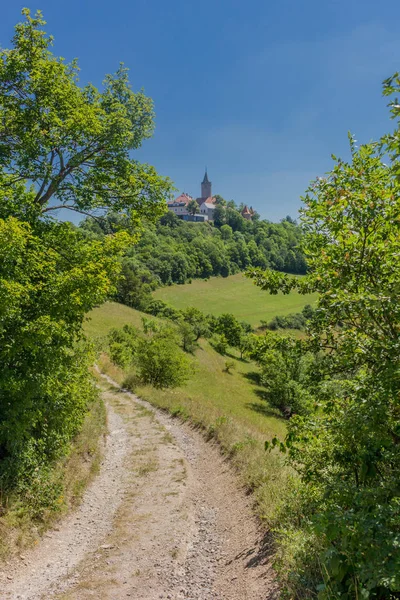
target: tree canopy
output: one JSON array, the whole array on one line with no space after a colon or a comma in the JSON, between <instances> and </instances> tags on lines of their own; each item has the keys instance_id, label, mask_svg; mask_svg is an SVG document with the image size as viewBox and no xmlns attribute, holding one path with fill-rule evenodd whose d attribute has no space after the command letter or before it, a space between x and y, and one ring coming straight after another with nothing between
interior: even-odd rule
<instances>
[{"instance_id":1,"label":"tree canopy","mask_svg":"<svg viewBox=\"0 0 400 600\"><path fill-rule=\"evenodd\" d=\"M54 39L43 31L44 20L39 10L33 18L28 9L23 9L24 21L16 25L12 48L0 50L0 108L1 120L0 143L0 168L7 177L3 181L4 186L12 186L20 182L34 185L29 201L36 211L43 214L61 207L79 212L92 214L94 210L107 211L125 211L133 216L144 209L149 218L158 218L166 208L164 200L170 189L170 181L158 175L153 167L131 158L130 152L139 148L144 140L152 135L154 126L153 102L142 91L135 93L129 83L127 69L121 64L116 73L105 77L103 92L90 83L80 88L78 81L79 68L76 60L69 64L50 51Z\"/></svg>"}]
</instances>

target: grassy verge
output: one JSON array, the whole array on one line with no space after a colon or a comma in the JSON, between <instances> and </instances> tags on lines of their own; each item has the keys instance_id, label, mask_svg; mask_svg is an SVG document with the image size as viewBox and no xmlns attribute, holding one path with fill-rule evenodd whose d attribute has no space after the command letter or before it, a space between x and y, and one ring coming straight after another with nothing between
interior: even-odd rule
<instances>
[{"instance_id":1,"label":"grassy verge","mask_svg":"<svg viewBox=\"0 0 400 600\"><path fill-rule=\"evenodd\" d=\"M51 508L43 507L40 519L32 518L29 505L22 499L10 497L6 500L2 498L0 517L0 559L4 559L10 556L21 552L27 547L34 545L42 534L70 509L78 505L88 484L99 469L102 451L101 440L106 431L106 416L105 407L99 394L87 414L80 432L73 441L69 455L55 464L49 473L48 485L60 488L60 493L56 507L52 504Z\"/></svg>"},{"instance_id":2,"label":"grassy verge","mask_svg":"<svg viewBox=\"0 0 400 600\"><path fill-rule=\"evenodd\" d=\"M285 422L276 410L270 407L265 399L263 388L257 385L255 366L234 356L228 358L235 363L231 373L225 372L225 363L227 359L216 352L207 341L202 340L196 353L195 370L191 378L184 387L160 390L147 385L138 384L136 378L116 367L104 352L100 357L98 366L120 384L130 388L140 397L203 430L206 436L217 440L223 452L228 455L240 474L243 483L254 492L258 513L263 519L270 520L280 500L289 473L284 465L281 455L265 453L263 443L276 435L284 436L286 427ZM106 334L110 324L110 313L118 317L112 321L112 327L119 327L128 322L138 325L140 321L140 313L124 306L119 313L116 303L110 303L90 315L92 319L90 326L91 335ZM127 315L131 316L128 321L123 321Z\"/></svg>"},{"instance_id":3,"label":"grassy verge","mask_svg":"<svg viewBox=\"0 0 400 600\"><path fill-rule=\"evenodd\" d=\"M257 287L241 273L226 278L214 277L207 280L194 280L191 284L167 286L156 290L153 295L157 299L163 300L178 309L182 309L192 305L207 314L211 313L216 316L228 312L233 314L240 320L246 321L256 328L262 320L270 321L276 315L284 316L293 313L301 312L306 304L314 304L317 298L316 294L303 295L293 292L286 296L281 293L274 295L269 295Z\"/></svg>"}]
</instances>

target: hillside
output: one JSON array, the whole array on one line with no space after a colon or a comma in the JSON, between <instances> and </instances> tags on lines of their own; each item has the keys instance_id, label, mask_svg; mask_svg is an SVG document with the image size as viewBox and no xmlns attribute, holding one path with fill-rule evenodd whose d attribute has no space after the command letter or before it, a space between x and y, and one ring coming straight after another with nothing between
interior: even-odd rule
<instances>
[{"instance_id":1,"label":"hillside","mask_svg":"<svg viewBox=\"0 0 400 600\"><path fill-rule=\"evenodd\" d=\"M221 417L231 416L250 432L269 436L285 433L285 423L274 409L269 408L266 401L262 400L263 389L253 384L250 377L256 366L251 362L241 361L233 356L235 366L231 373L224 373L225 358L216 352L206 340L201 340L199 348L196 353L196 366L192 377L184 387L171 390L158 390L149 386L142 386L136 390L138 395L161 407L176 411L181 409L188 415L193 415L195 419L211 421ZM142 314L138 311L114 302L109 302L91 311L84 329L93 340L106 335L110 329L128 324L140 327Z\"/></svg>"},{"instance_id":2,"label":"hillside","mask_svg":"<svg viewBox=\"0 0 400 600\"><path fill-rule=\"evenodd\" d=\"M145 310L152 298L151 293L162 285L184 284L192 280L206 280L214 276L226 277L240 273L251 267L270 268L288 273L305 274L307 267L304 255L301 250L302 230L297 224L288 218L279 223L271 223L267 221L246 221L235 208L226 207L227 219L220 222L193 223L181 221L170 211L155 223L144 222L140 230L125 218L112 215L95 219L86 219L79 225L80 233L89 238L103 240L107 234L124 228L133 235L136 242L131 245L122 261L123 277L119 283L115 299L119 302L140 310Z\"/></svg>"},{"instance_id":3,"label":"hillside","mask_svg":"<svg viewBox=\"0 0 400 600\"><path fill-rule=\"evenodd\" d=\"M201 310L205 313L211 313L217 316L227 312L234 314L238 319L248 322L254 327L259 326L262 319L268 321L277 315L286 315L292 313L300 312L306 304L313 304L316 300L316 294L300 295L296 292L286 295L279 293L275 295L266 294L240 273L226 278L214 277L206 281L202 280L194 280L191 284L179 285L174 285L157 289L153 294L156 299L160 299L179 309L189 306L193 306Z\"/></svg>"}]
</instances>

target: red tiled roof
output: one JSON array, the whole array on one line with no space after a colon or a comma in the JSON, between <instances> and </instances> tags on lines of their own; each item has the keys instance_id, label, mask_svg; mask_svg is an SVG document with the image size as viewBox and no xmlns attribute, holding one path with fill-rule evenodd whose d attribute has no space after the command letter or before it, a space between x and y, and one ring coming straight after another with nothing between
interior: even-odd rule
<instances>
[{"instance_id":1,"label":"red tiled roof","mask_svg":"<svg viewBox=\"0 0 400 600\"><path fill-rule=\"evenodd\" d=\"M170 202L168 202L168 204L181 203L185 203L186 205L193 199L190 195L186 193L182 193L181 195L176 198L176 199Z\"/></svg>"},{"instance_id":2,"label":"red tiled roof","mask_svg":"<svg viewBox=\"0 0 400 600\"><path fill-rule=\"evenodd\" d=\"M248 208L247 205L245 205L241 213L242 215L247 214L251 215L252 214Z\"/></svg>"}]
</instances>

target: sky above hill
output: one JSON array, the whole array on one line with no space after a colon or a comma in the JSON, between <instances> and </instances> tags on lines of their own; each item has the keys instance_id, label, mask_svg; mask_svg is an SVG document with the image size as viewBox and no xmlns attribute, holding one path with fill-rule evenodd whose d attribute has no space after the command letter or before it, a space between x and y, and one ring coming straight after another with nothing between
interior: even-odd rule
<instances>
[{"instance_id":1,"label":"sky above hill","mask_svg":"<svg viewBox=\"0 0 400 600\"><path fill-rule=\"evenodd\" d=\"M289 214L296 218L301 198L310 180L332 168L331 154L348 157L347 131L351 131L359 142L366 142L392 129L385 98L381 95L381 81L400 68L400 2L368 0L283 0L276 2L261 0L169 0L70 0L66 3L52 0L36 0L35 5L3 0L0 24L0 46L9 47L14 25L19 19L22 6L41 9L48 24L46 30L55 36L54 52L69 60L78 56L82 83L89 81L100 87L105 73L115 71L122 60L131 70L133 89L143 88L155 101L156 133L135 156L140 160L154 164L160 173L171 177L178 191L198 196L206 164L214 193L251 205L265 218L276 221Z\"/></svg>"}]
</instances>

